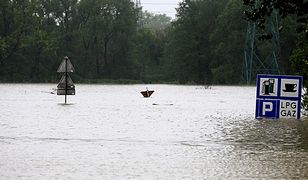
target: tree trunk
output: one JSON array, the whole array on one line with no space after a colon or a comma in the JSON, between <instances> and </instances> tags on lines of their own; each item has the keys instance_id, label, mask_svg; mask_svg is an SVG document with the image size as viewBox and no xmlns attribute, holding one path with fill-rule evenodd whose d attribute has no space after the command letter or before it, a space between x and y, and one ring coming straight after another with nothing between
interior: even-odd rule
<instances>
[{"instance_id":1,"label":"tree trunk","mask_svg":"<svg viewBox=\"0 0 308 180\"><path fill-rule=\"evenodd\" d=\"M107 56L108 50L107 51L108 46L108 41L109 41L108 37L105 37L104 46L104 64L107 68L108 64Z\"/></svg>"},{"instance_id":2,"label":"tree trunk","mask_svg":"<svg viewBox=\"0 0 308 180\"><path fill-rule=\"evenodd\" d=\"M93 43L93 49L95 54L96 68L97 75L99 76L101 72L100 71L100 61L99 57L98 42L97 37L95 37Z\"/></svg>"},{"instance_id":3,"label":"tree trunk","mask_svg":"<svg viewBox=\"0 0 308 180\"><path fill-rule=\"evenodd\" d=\"M100 75L100 66L99 55L100 54L96 53L96 65L97 75Z\"/></svg>"},{"instance_id":4,"label":"tree trunk","mask_svg":"<svg viewBox=\"0 0 308 180\"><path fill-rule=\"evenodd\" d=\"M110 33L106 34L104 38L104 53L103 55L104 59L104 63L105 67L108 67L109 64L108 59L108 48L109 42L113 34L112 33L111 31Z\"/></svg>"},{"instance_id":5,"label":"tree trunk","mask_svg":"<svg viewBox=\"0 0 308 180\"><path fill-rule=\"evenodd\" d=\"M40 59L42 50L42 47L38 47L36 53L33 63L32 70L30 76L30 78L35 80L36 81L40 80L40 73L39 75L40 71L39 67L40 63Z\"/></svg>"}]
</instances>

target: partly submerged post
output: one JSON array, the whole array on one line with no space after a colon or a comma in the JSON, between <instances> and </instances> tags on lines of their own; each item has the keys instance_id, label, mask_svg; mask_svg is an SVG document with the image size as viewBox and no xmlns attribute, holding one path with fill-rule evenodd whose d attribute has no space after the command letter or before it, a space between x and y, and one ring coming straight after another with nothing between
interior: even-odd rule
<instances>
[{"instance_id":1,"label":"partly submerged post","mask_svg":"<svg viewBox=\"0 0 308 180\"><path fill-rule=\"evenodd\" d=\"M64 73L57 87L57 95L65 95L65 104L67 104L67 95L75 95L75 86L73 82L68 73L73 72L74 72L74 68L68 57L66 56L60 65L57 71L59 73Z\"/></svg>"},{"instance_id":2,"label":"partly submerged post","mask_svg":"<svg viewBox=\"0 0 308 180\"><path fill-rule=\"evenodd\" d=\"M66 76L65 81L65 105L67 102L67 74L68 76L67 69L67 65L68 57L65 57L64 61L65 59L65 78Z\"/></svg>"},{"instance_id":3,"label":"partly submerged post","mask_svg":"<svg viewBox=\"0 0 308 180\"><path fill-rule=\"evenodd\" d=\"M149 91L147 87L146 90L147 91L141 91L141 94L146 98L150 97L154 92L155 91L151 90Z\"/></svg>"}]
</instances>

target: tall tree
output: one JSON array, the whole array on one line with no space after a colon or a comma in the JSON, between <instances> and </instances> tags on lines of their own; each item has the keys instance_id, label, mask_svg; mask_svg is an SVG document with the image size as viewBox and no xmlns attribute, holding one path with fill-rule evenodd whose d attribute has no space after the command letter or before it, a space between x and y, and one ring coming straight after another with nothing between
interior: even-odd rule
<instances>
[{"instance_id":1,"label":"tall tree","mask_svg":"<svg viewBox=\"0 0 308 180\"><path fill-rule=\"evenodd\" d=\"M85 50L86 59L91 52L95 60L96 72L99 77L101 75L110 76L115 63L116 65L120 59L123 62L129 58L128 50L132 35L134 32L136 25L136 15L133 3L128 0L99 0L85 1L80 1L79 11L80 13L80 31L82 38L83 47Z\"/></svg>"},{"instance_id":2,"label":"tall tree","mask_svg":"<svg viewBox=\"0 0 308 180\"><path fill-rule=\"evenodd\" d=\"M225 5L220 5L222 8L221 12L216 20L216 26L212 33L210 38L212 54L212 58L214 59L211 63L211 68L213 72L213 82L217 84L235 84L241 81L242 66L243 58L243 52L245 40L245 32L247 24L243 19L241 19L244 6L239 1L235 0L228 0Z\"/></svg>"},{"instance_id":3,"label":"tall tree","mask_svg":"<svg viewBox=\"0 0 308 180\"><path fill-rule=\"evenodd\" d=\"M210 68L211 60L211 52L210 35L215 28L216 19L222 9L221 6L224 2L212 1L200 1L184 0L177 10L177 21L173 23L173 28L171 31L170 43L168 49L172 52L171 60L174 67L173 70L174 74L181 83L193 82L200 83L211 83L212 79L212 73Z\"/></svg>"},{"instance_id":4,"label":"tall tree","mask_svg":"<svg viewBox=\"0 0 308 180\"><path fill-rule=\"evenodd\" d=\"M138 31L138 35L135 41L135 58L137 59L140 71L140 78L145 82L157 82L164 79L165 73L164 65L162 61L163 60L165 44L167 43L167 30L171 25L171 18L164 15L150 13L146 11L143 14L143 18L142 22L144 23L143 28Z\"/></svg>"}]
</instances>

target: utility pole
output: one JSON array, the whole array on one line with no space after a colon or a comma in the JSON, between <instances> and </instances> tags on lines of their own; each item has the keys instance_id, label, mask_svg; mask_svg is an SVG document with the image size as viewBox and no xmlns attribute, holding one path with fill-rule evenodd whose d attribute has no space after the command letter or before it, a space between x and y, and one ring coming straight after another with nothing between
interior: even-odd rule
<instances>
[{"instance_id":1,"label":"utility pole","mask_svg":"<svg viewBox=\"0 0 308 180\"><path fill-rule=\"evenodd\" d=\"M274 10L270 18L269 16L267 27L269 27L269 31L272 37L270 43L270 51L267 52L267 54L261 54L257 46L258 42L258 36L260 35L259 30L255 22L249 21L248 24L246 36L246 40L244 52L243 75L243 79L245 83L250 84L256 81L256 74L281 74L278 63L280 55L279 31L278 18L278 13ZM259 5L259 1L256 0L255 7Z\"/></svg>"}]
</instances>

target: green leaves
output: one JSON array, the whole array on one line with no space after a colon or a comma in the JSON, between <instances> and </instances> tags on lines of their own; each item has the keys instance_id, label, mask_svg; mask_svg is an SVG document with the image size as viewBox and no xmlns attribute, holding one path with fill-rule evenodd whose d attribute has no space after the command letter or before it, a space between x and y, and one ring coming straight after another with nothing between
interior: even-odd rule
<instances>
[{"instance_id":1,"label":"green leaves","mask_svg":"<svg viewBox=\"0 0 308 180\"><path fill-rule=\"evenodd\" d=\"M170 33L170 42L166 51L170 54L170 62L172 62L172 70L177 80L182 83L228 83L239 83L241 75L242 56L246 24L241 18L243 9L241 5L238 1L229 0L217 1L212 1L208 0L204 1L194 1L186 0L181 3L177 15L178 19L173 24L173 28Z\"/></svg>"},{"instance_id":2,"label":"green leaves","mask_svg":"<svg viewBox=\"0 0 308 180\"><path fill-rule=\"evenodd\" d=\"M183 0L177 9L177 19L172 21L165 15L157 15L147 12L143 12L142 20L138 20L138 10L131 0L42 0L20 1L2 0L0 4L0 81L52 81L57 79L55 71L63 56L69 56L76 68L75 79L83 81L91 78L124 79L141 79L146 82L174 81L184 83L239 83L240 80L246 29L246 23L243 19L242 13L244 10L241 2L234 0L222 0L218 1L208 0ZM265 15L278 5L270 3L268 10L265 3L255 15ZM283 40L284 49L290 49L294 38L293 34L288 34L288 39ZM255 1L245 0L244 4L253 9ZM260 26L265 25L265 19L260 19ZM283 25L284 31L289 32L289 26ZM138 22L143 22L143 28L138 27ZM298 22L305 22L304 15ZM15 74L16 78L11 78L9 74ZM303 53L296 52L298 57ZM283 57L288 60L288 54ZM289 8L285 12L292 12ZM262 46L266 51L266 45Z\"/></svg>"},{"instance_id":3,"label":"green leaves","mask_svg":"<svg viewBox=\"0 0 308 180\"><path fill-rule=\"evenodd\" d=\"M267 25L267 20L271 15L274 11L277 11L282 18L285 18L289 16L296 16L297 18L298 25L299 25L297 29L298 32L304 32L306 35L306 39L308 36L308 17L307 13L308 5L308 1L300 0L295 1L269 0L262 0L258 1L252 0L243 0L243 4L247 6L247 8L245 11L246 19L252 21L257 22L258 26L262 29L265 29Z\"/></svg>"}]
</instances>

